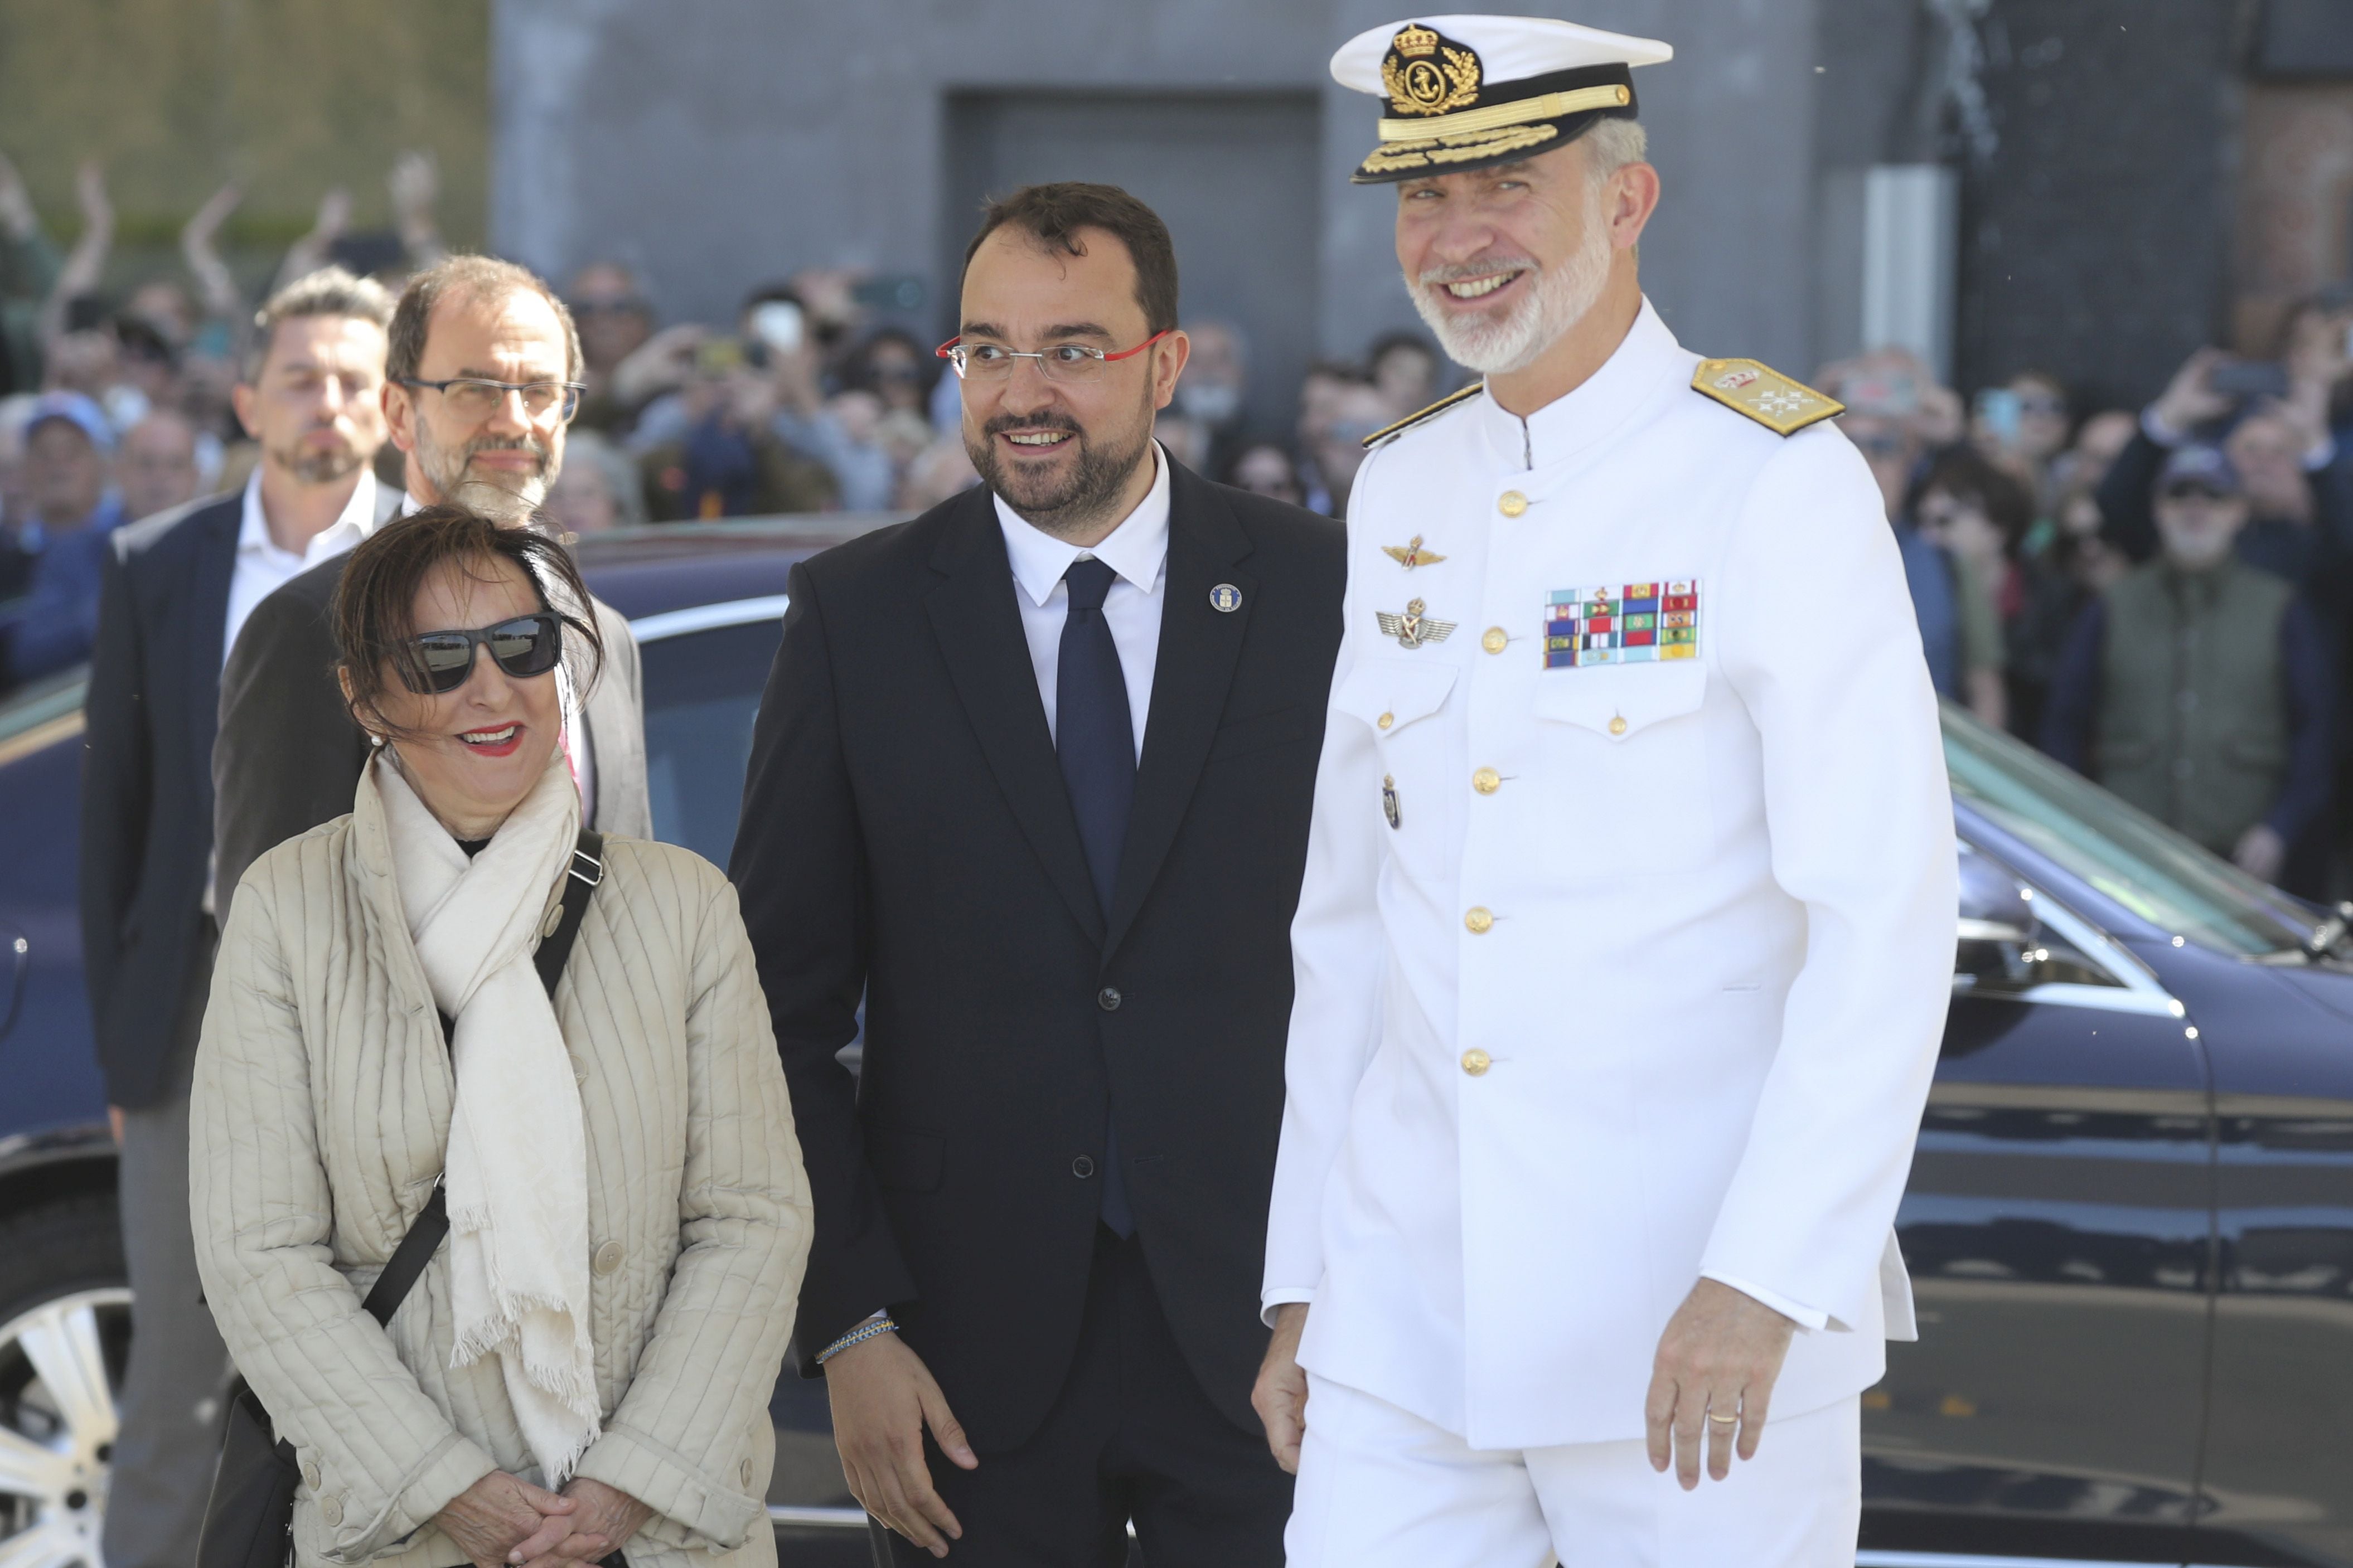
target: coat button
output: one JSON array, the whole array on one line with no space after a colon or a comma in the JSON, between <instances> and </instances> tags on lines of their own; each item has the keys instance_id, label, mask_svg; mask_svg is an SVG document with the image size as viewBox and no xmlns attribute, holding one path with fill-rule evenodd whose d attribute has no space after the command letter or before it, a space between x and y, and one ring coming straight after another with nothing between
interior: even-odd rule
<instances>
[{"instance_id":1,"label":"coat button","mask_svg":"<svg viewBox=\"0 0 2353 1568\"><path fill-rule=\"evenodd\" d=\"M322 1484L322 1475L315 1462L305 1461L301 1466L301 1473L305 1485L315 1493Z\"/></svg>"},{"instance_id":2,"label":"coat button","mask_svg":"<svg viewBox=\"0 0 2353 1568\"><path fill-rule=\"evenodd\" d=\"M1464 922L1468 930L1474 934L1483 934L1490 931L1493 923L1493 916L1487 908L1474 906L1465 914Z\"/></svg>"},{"instance_id":3,"label":"coat button","mask_svg":"<svg viewBox=\"0 0 2353 1568\"><path fill-rule=\"evenodd\" d=\"M1608 726L1609 733L1615 736L1623 736L1628 731L1628 721L1620 715L1612 717Z\"/></svg>"},{"instance_id":4,"label":"coat button","mask_svg":"<svg viewBox=\"0 0 2353 1568\"><path fill-rule=\"evenodd\" d=\"M1472 776L1472 788L1483 795L1491 795L1497 792L1502 782L1501 775L1493 768L1483 767L1477 770Z\"/></svg>"},{"instance_id":5,"label":"coat button","mask_svg":"<svg viewBox=\"0 0 2353 1568\"><path fill-rule=\"evenodd\" d=\"M598 1247L593 1258L592 1266L596 1274L606 1276L613 1274L621 1267L624 1258L624 1249L617 1241L608 1241Z\"/></svg>"},{"instance_id":6,"label":"coat button","mask_svg":"<svg viewBox=\"0 0 2353 1568\"><path fill-rule=\"evenodd\" d=\"M1474 1047L1461 1053L1461 1065L1466 1074L1474 1078L1485 1075L1492 1066L1492 1058L1484 1050Z\"/></svg>"},{"instance_id":7,"label":"coat button","mask_svg":"<svg viewBox=\"0 0 2353 1568\"><path fill-rule=\"evenodd\" d=\"M541 928L540 934L543 940L552 940L563 919L564 910L561 901L549 910Z\"/></svg>"},{"instance_id":8,"label":"coat button","mask_svg":"<svg viewBox=\"0 0 2353 1568\"><path fill-rule=\"evenodd\" d=\"M1379 715L1376 722L1378 729L1386 731L1392 727L1394 721L1394 716L1392 712L1386 711Z\"/></svg>"},{"instance_id":9,"label":"coat button","mask_svg":"<svg viewBox=\"0 0 2353 1568\"><path fill-rule=\"evenodd\" d=\"M1099 991L1097 997L1098 1005L1103 1011L1111 1012L1118 1010L1124 999L1122 994L1116 987L1105 986Z\"/></svg>"},{"instance_id":10,"label":"coat button","mask_svg":"<svg viewBox=\"0 0 2353 1568\"><path fill-rule=\"evenodd\" d=\"M1500 654L1505 650L1510 637L1501 626L1490 626L1482 637L1482 647L1491 655Z\"/></svg>"},{"instance_id":11,"label":"coat button","mask_svg":"<svg viewBox=\"0 0 2353 1568\"><path fill-rule=\"evenodd\" d=\"M1507 490L1499 498L1498 506L1502 515L1514 519L1524 514L1530 504L1523 493L1514 490Z\"/></svg>"},{"instance_id":12,"label":"coat button","mask_svg":"<svg viewBox=\"0 0 2353 1568\"><path fill-rule=\"evenodd\" d=\"M340 1526L343 1516L343 1508L339 1496L330 1495L320 1500L318 1506L321 1519L331 1528Z\"/></svg>"},{"instance_id":13,"label":"coat button","mask_svg":"<svg viewBox=\"0 0 2353 1568\"><path fill-rule=\"evenodd\" d=\"M1073 1175L1082 1180L1090 1179L1095 1173L1096 1164L1092 1158L1083 1154L1074 1158L1071 1163L1071 1169Z\"/></svg>"},{"instance_id":14,"label":"coat button","mask_svg":"<svg viewBox=\"0 0 2353 1568\"><path fill-rule=\"evenodd\" d=\"M752 1485L754 1467L752 1461L747 1458L742 1461L739 1467L739 1474L741 1484L747 1489Z\"/></svg>"}]
</instances>

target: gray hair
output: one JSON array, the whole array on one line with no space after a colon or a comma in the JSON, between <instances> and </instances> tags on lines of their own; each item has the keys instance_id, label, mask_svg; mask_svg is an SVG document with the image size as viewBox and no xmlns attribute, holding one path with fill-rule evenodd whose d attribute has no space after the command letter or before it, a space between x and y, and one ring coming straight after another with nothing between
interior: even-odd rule
<instances>
[{"instance_id":1,"label":"gray hair","mask_svg":"<svg viewBox=\"0 0 2353 1568\"><path fill-rule=\"evenodd\" d=\"M366 321L388 330L395 308L392 297L377 281L354 275L340 267L328 266L301 278L280 289L257 311L240 370L240 380L248 385L257 383L274 342L275 330L284 321L299 318L336 317Z\"/></svg>"},{"instance_id":2,"label":"gray hair","mask_svg":"<svg viewBox=\"0 0 2353 1568\"><path fill-rule=\"evenodd\" d=\"M1599 120L1580 138L1588 146L1588 179L1596 186L1624 165L1647 160L1647 131L1638 121L1609 116Z\"/></svg>"}]
</instances>

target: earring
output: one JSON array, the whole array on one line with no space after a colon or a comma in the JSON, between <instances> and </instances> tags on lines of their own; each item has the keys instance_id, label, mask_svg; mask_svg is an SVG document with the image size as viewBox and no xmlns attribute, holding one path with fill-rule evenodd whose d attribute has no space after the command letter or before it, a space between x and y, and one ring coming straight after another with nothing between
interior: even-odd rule
<instances>
[{"instance_id":1,"label":"earring","mask_svg":"<svg viewBox=\"0 0 2353 1568\"><path fill-rule=\"evenodd\" d=\"M384 737L380 734L371 734L370 739L371 747L381 748L384 743Z\"/></svg>"}]
</instances>

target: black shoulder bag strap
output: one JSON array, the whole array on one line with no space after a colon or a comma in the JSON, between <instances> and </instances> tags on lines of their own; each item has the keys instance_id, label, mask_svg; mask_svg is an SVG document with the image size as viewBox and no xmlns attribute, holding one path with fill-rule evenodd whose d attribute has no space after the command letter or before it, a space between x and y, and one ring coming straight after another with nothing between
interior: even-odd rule
<instances>
[{"instance_id":1,"label":"black shoulder bag strap","mask_svg":"<svg viewBox=\"0 0 2353 1568\"><path fill-rule=\"evenodd\" d=\"M294 1495L300 1480L294 1447L275 1435L274 1424L251 1390L237 1381L223 1421L221 1453L197 1545L197 1568L287 1568L292 1562L290 1526ZM433 1193L364 1300L364 1310L385 1327L423 1272L448 1230L445 1191L438 1177ZM602 836L584 826L568 867L558 924L534 952L534 966L550 996L554 994L594 889L603 880ZM453 1023L442 1016L445 1043Z\"/></svg>"},{"instance_id":2,"label":"black shoulder bag strap","mask_svg":"<svg viewBox=\"0 0 2353 1568\"><path fill-rule=\"evenodd\" d=\"M584 826L567 868L559 923L534 952L533 964L546 992L553 996L583 921L591 893L603 879L602 835ZM423 1272L448 1230L445 1187L438 1176L430 1198L363 1302L363 1309L385 1326ZM441 1018L446 1042L449 1039L455 1025L445 1014Z\"/></svg>"}]
</instances>

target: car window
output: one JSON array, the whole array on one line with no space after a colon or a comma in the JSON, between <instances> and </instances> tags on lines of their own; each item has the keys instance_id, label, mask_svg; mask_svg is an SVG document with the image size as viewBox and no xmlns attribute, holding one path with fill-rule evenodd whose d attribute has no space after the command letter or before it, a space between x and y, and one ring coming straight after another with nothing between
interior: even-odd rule
<instances>
[{"instance_id":1,"label":"car window","mask_svg":"<svg viewBox=\"0 0 2353 1568\"><path fill-rule=\"evenodd\" d=\"M2232 955L2259 956L2300 949L2314 928L2312 917L2295 902L2032 749L1984 725L1947 702L1943 710L1944 748L1954 796L2122 907L2169 933Z\"/></svg>"},{"instance_id":2,"label":"car window","mask_svg":"<svg viewBox=\"0 0 2353 1568\"><path fill-rule=\"evenodd\" d=\"M2125 979L2079 945L2071 928L2078 923L2045 916L2058 908L2005 868L1965 843L1958 847L1959 895L1955 992L2029 1000L2047 999L2051 986L2126 987Z\"/></svg>"},{"instance_id":3,"label":"car window","mask_svg":"<svg viewBox=\"0 0 2353 1568\"><path fill-rule=\"evenodd\" d=\"M758 701L781 638L781 620L768 616L747 624L719 626L648 640L641 645L645 700L649 789L656 837L688 847L724 868L735 836Z\"/></svg>"}]
</instances>

